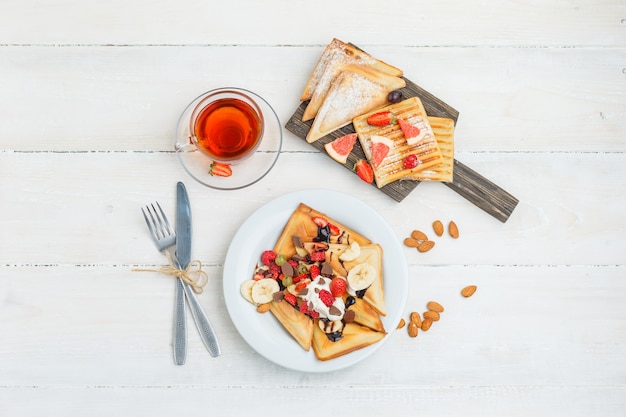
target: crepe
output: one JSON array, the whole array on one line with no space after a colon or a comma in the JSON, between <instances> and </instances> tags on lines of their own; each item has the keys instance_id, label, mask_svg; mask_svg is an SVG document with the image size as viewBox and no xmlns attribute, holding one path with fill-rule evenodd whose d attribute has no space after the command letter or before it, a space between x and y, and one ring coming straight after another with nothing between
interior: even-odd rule
<instances>
[{"instance_id":1,"label":"crepe","mask_svg":"<svg viewBox=\"0 0 626 417\"><path fill-rule=\"evenodd\" d=\"M406 83L404 79L375 70L356 66L346 66L332 82L326 93L306 138L307 142L311 143L336 130L350 123L352 119L359 115L381 107L388 103L387 97L390 92L405 87ZM312 99L307 109L311 106Z\"/></svg>"},{"instance_id":2,"label":"crepe","mask_svg":"<svg viewBox=\"0 0 626 417\"><path fill-rule=\"evenodd\" d=\"M352 45L343 42L337 39L333 39L326 47L313 70L301 96L301 101L311 100L310 101L303 115L303 122L315 118L325 98L334 79L343 71L346 66L355 65L369 68L398 77L402 76L402 70L377 59Z\"/></svg>"},{"instance_id":3,"label":"crepe","mask_svg":"<svg viewBox=\"0 0 626 417\"><path fill-rule=\"evenodd\" d=\"M368 160L372 161L371 142L371 137L376 135L386 137L393 141L394 145L385 158L377 168L373 169L375 182L378 188L397 180L409 177L420 171L430 169L442 163L443 158L422 103L418 97L413 97L402 101L362 115L355 118L353 124L364 152ZM424 135L418 142L412 145L408 144L399 124L395 123L382 127L369 125L366 120L371 114L382 111L390 111L396 118L400 118L414 125L418 126ZM404 167L404 158L414 153L418 158L419 162L417 166L409 169Z\"/></svg>"},{"instance_id":4,"label":"crepe","mask_svg":"<svg viewBox=\"0 0 626 417\"><path fill-rule=\"evenodd\" d=\"M318 227L313 220L314 217L321 217L337 227L340 232L336 235L330 235L330 243L351 244L354 240L360 244L367 244L372 242L369 239L359 233L336 221L325 214L318 211L301 202L288 220L274 247L275 253L284 255L288 259L297 253L294 243L293 236L298 236L303 243L314 241L318 234Z\"/></svg>"},{"instance_id":5,"label":"crepe","mask_svg":"<svg viewBox=\"0 0 626 417\"><path fill-rule=\"evenodd\" d=\"M377 332L354 323L348 323L344 326L343 333L343 337L337 341L330 341L326 335L316 323L313 327L313 335L312 346L316 356L320 361L330 360L376 343L383 339L386 333L382 332Z\"/></svg>"},{"instance_id":6,"label":"crepe","mask_svg":"<svg viewBox=\"0 0 626 417\"><path fill-rule=\"evenodd\" d=\"M286 301L272 301L270 304L270 311L278 320L288 332L306 351L309 351L311 346L313 333L313 320L309 317L296 309Z\"/></svg>"},{"instance_id":7,"label":"crepe","mask_svg":"<svg viewBox=\"0 0 626 417\"><path fill-rule=\"evenodd\" d=\"M331 244L326 253L326 262L330 263L333 270L340 276L347 277L349 270L355 266L363 263L367 263L374 267L377 274L376 278L373 283L365 292L363 299L379 314L384 316L387 314L384 296L384 284L382 262L383 251L382 247L378 244L360 245L360 254L356 259L349 261L341 261L340 257L343 252L348 249L348 245Z\"/></svg>"}]
</instances>

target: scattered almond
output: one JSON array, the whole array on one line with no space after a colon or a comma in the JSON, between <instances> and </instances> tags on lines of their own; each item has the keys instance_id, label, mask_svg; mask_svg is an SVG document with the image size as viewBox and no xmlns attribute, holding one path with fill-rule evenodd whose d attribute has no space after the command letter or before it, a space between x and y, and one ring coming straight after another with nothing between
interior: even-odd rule
<instances>
[{"instance_id":1,"label":"scattered almond","mask_svg":"<svg viewBox=\"0 0 626 417\"><path fill-rule=\"evenodd\" d=\"M416 312L412 312L410 315L410 320L412 323L416 323L417 327L421 326L421 321L422 323L421 316Z\"/></svg>"},{"instance_id":2,"label":"scattered almond","mask_svg":"<svg viewBox=\"0 0 626 417\"><path fill-rule=\"evenodd\" d=\"M419 252L426 252L430 250L435 246L435 243L436 242L427 240L417 246L417 248Z\"/></svg>"},{"instance_id":3,"label":"scattered almond","mask_svg":"<svg viewBox=\"0 0 626 417\"><path fill-rule=\"evenodd\" d=\"M427 308L432 311L434 311L440 313L444 312L444 308L442 305L435 301L431 301L427 303Z\"/></svg>"},{"instance_id":4,"label":"scattered almond","mask_svg":"<svg viewBox=\"0 0 626 417\"><path fill-rule=\"evenodd\" d=\"M418 332L418 327L416 323L412 322L410 322L408 326L408 332L409 336L413 338L417 336Z\"/></svg>"},{"instance_id":5,"label":"scattered almond","mask_svg":"<svg viewBox=\"0 0 626 417\"><path fill-rule=\"evenodd\" d=\"M428 239L427 235L424 233L418 230L414 230L411 234L411 238L419 242L427 241Z\"/></svg>"},{"instance_id":6,"label":"scattered almond","mask_svg":"<svg viewBox=\"0 0 626 417\"><path fill-rule=\"evenodd\" d=\"M429 319L433 321L437 321L440 319L440 315L438 312L434 311L427 311L423 313L424 320L425 319Z\"/></svg>"},{"instance_id":7,"label":"scattered almond","mask_svg":"<svg viewBox=\"0 0 626 417\"><path fill-rule=\"evenodd\" d=\"M457 226L455 222L450 220L448 228L449 233L452 238L457 239L459 236L459 231Z\"/></svg>"},{"instance_id":8,"label":"scattered almond","mask_svg":"<svg viewBox=\"0 0 626 417\"><path fill-rule=\"evenodd\" d=\"M270 310L270 303L264 303L266 304L262 304L257 307L257 312L261 313L265 313Z\"/></svg>"},{"instance_id":9,"label":"scattered almond","mask_svg":"<svg viewBox=\"0 0 626 417\"><path fill-rule=\"evenodd\" d=\"M437 220L435 221L434 221L432 226L434 231L437 236L442 236L444 231L444 227L441 221Z\"/></svg>"},{"instance_id":10,"label":"scattered almond","mask_svg":"<svg viewBox=\"0 0 626 417\"><path fill-rule=\"evenodd\" d=\"M428 331L430 328L433 322L433 320L431 319L424 319L422 322L421 326L421 330L424 331Z\"/></svg>"},{"instance_id":11,"label":"scattered almond","mask_svg":"<svg viewBox=\"0 0 626 417\"><path fill-rule=\"evenodd\" d=\"M477 289L477 286L473 285L471 285L462 289L461 293L463 297L469 297L473 295Z\"/></svg>"},{"instance_id":12,"label":"scattered almond","mask_svg":"<svg viewBox=\"0 0 626 417\"><path fill-rule=\"evenodd\" d=\"M415 248L419 247L420 243L420 242L412 238L408 238L404 239L404 244L408 247L415 247Z\"/></svg>"},{"instance_id":13,"label":"scattered almond","mask_svg":"<svg viewBox=\"0 0 626 417\"><path fill-rule=\"evenodd\" d=\"M400 321L397 326L397 329L400 329L404 327L405 325L406 324L404 319L400 319Z\"/></svg>"}]
</instances>

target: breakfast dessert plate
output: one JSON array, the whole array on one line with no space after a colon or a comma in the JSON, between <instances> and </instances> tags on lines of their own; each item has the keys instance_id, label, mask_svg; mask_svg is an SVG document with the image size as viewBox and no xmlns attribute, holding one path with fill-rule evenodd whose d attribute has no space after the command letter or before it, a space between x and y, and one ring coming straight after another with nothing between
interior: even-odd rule
<instances>
[{"instance_id":1,"label":"breakfast dessert plate","mask_svg":"<svg viewBox=\"0 0 626 417\"><path fill-rule=\"evenodd\" d=\"M394 231L378 213L358 199L338 192L326 190L305 190L284 195L262 206L243 223L232 240L224 263L223 284L226 306L235 326L246 342L261 355L274 363L293 370L308 372L327 372L346 368L363 360L382 347L396 328L404 310L408 289L408 270L404 250ZM325 213L378 243L384 251L383 260L384 287L387 313L381 320L388 334L379 342L337 358L324 361L318 360L313 351L305 351L270 313L262 314L240 295L240 287L243 281L251 278L262 252L273 247L294 210L301 202Z\"/></svg>"},{"instance_id":2,"label":"breakfast dessert plate","mask_svg":"<svg viewBox=\"0 0 626 417\"><path fill-rule=\"evenodd\" d=\"M204 93L192 101L183 111L178 121L174 138L176 153L185 171L196 180L207 187L223 190L232 190L244 188L259 181L268 174L276 163L282 147L283 139L281 122L273 108L265 99L251 91L242 89L235 89L241 91L253 98L258 105L265 119L264 131L262 142L250 157L232 166L232 175L227 177L211 175L210 170L211 160L199 150L189 151L179 149L175 144L192 136L190 123L191 115L196 107L210 92Z\"/></svg>"}]
</instances>

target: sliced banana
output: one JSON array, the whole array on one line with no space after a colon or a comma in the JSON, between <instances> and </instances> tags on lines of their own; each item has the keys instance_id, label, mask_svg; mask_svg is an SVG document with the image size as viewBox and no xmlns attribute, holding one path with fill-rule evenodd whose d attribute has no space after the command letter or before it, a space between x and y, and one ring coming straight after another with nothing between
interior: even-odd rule
<instances>
[{"instance_id":1,"label":"sliced banana","mask_svg":"<svg viewBox=\"0 0 626 417\"><path fill-rule=\"evenodd\" d=\"M349 262L354 260L360 256L360 246L358 242L354 241L350 246L350 247L340 254L339 258L340 260L345 262Z\"/></svg>"},{"instance_id":2,"label":"sliced banana","mask_svg":"<svg viewBox=\"0 0 626 417\"><path fill-rule=\"evenodd\" d=\"M347 280L349 285L351 289L355 291L359 291L367 288L375 281L376 277L376 269L371 265L367 263L362 263L354 266L348 273Z\"/></svg>"},{"instance_id":3,"label":"sliced banana","mask_svg":"<svg viewBox=\"0 0 626 417\"><path fill-rule=\"evenodd\" d=\"M257 304L253 301L252 296L252 288L256 281L252 280L247 280L242 283L240 287L240 291L243 297L249 302L253 304Z\"/></svg>"},{"instance_id":4,"label":"sliced banana","mask_svg":"<svg viewBox=\"0 0 626 417\"><path fill-rule=\"evenodd\" d=\"M273 301L273 294L279 290L279 286L276 280L269 278L265 278L254 282L251 291L251 298L255 304L264 304Z\"/></svg>"}]
</instances>

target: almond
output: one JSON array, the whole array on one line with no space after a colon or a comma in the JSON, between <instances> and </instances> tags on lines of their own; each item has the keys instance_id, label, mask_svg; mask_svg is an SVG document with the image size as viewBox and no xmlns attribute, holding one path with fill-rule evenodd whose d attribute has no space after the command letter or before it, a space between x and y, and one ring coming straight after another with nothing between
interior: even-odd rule
<instances>
[{"instance_id":1,"label":"almond","mask_svg":"<svg viewBox=\"0 0 626 417\"><path fill-rule=\"evenodd\" d=\"M410 322L408 326L408 333L410 337L416 337L418 333L418 327L416 323L412 322Z\"/></svg>"},{"instance_id":2,"label":"almond","mask_svg":"<svg viewBox=\"0 0 626 417\"><path fill-rule=\"evenodd\" d=\"M427 241L422 242L417 248L419 252L426 252L430 250L435 246L435 243L436 242L427 240Z\"/></svg>"},{"instance_id":3,"label":"almond","mask_svg":"<svg viewBox=\"0 0 626 417\"><path fill-rule=\"evenodd\" d=\"M462 289L461 293L463 297L469 297L473 295L477 289L477 286L473 285L471 285Z\"/></svg>"},{"instance_id":4,"label":"almond","mask_svg":"<svg viewBox=\"0 0 626 417\"><path fill-rule=\"evenodd\" d=\"M412 323L416 323L417 327L421 326L422 321L420 316L419 313L415 312L412 312L410 315L410 320Z\"/></svg>"},{"instance_id":5,"label":"almond","mask_svg":"<svg viewBox=\"0 0 626 417\"><path fill-rule=\"evenodd\" d=\"M440 319L440 315L438 312L434 311L427 311L423 313L424 320L429 319L433 321L437 321Z\"/></svg>"},{"instance_id":6,"label":"almond","mask_svg":"<svg viewBox=\"0 0 626 417\"><path fill-rule=\"evenodd\" d=\"M408 238L404 239L404 244L408 247L418 247L420 244L420 242L412 238Z\"/></svg>"},{"instance_id":7,"label":"almond","mask_svg":"<svg viewBox=\"0 0 626 417\"><path fill-rule=\"evenodd\" d=\"M450 221L449 224L448 229L449 233L452 238L457 239L459 236L459 232L458 227L454 221Z\"/></svg>"},{"instance_id":8,"label":"almond","mask_svg":"<svg viewBox=\"0 0 626 417\"><path fill-rule=\"evenodd\" d=\"M400 329L404 327L405 325L405 321L404 319L400 319L400 321L397 326L397 329Z\"/></svg>"},{"instance_id":9,"label":"almond","mask_svg":"<svg viewBox=\"0 0 626 417\"><path fill-rule=\"evenodd\" d=\"M432 311L434 311L440 313L444 312L444 308L442 305L435 301L431 301L427 303L427 308Z\"/></svg>"},{"instance_id":10,"label":"almond","mask_svg":"<svg viewBox=\"0 0 626 417\"><path fill-rule=\"evenodd\" d=\"M437 236L442 236L444 231L444 227L441 221L437 220L435 221L434 221L432 226L434 231Z\"/></svg>"},{"instance_id":11,"label":"almond","mask_svg":"<svg viewBox=\"0 0 626 417\"><path fill-rule=\"evenodd\" d=\"M257 312L261 313L265 313L270 310L270 303L264 303L266 304L262 304L257 307Z\"/></svg>"},{"instance_id":12,"label":"almond","mask_svg":"<svg viewBox=\"0 0 626 417\"><path fill-rule=\"evenodd\" d=\"M414 230L411 234L411 238L417 241L422 242L428 240L428 238L426 234L421 231L417 230Z\"/></svg>"},{"instance_id":13,"label":"almond","mask_svg":"<svg viewBox=\"0 0 626 417\"><path fill-rule=\"evenodd\" d=\"M428 331L430 328L433 322L433 320L431 319L424 319L422 322L421 326L421 330L424 331Z\"/></svg>"}]
</instances>

